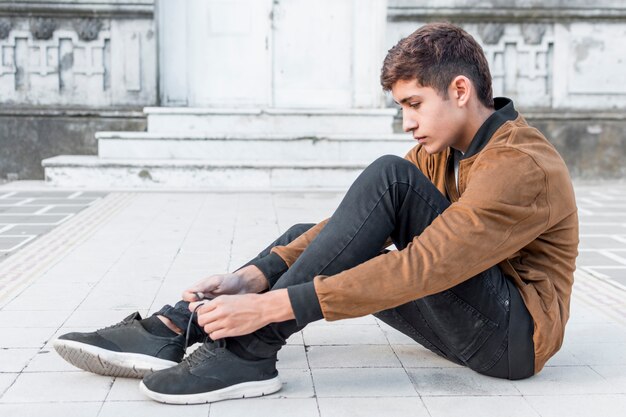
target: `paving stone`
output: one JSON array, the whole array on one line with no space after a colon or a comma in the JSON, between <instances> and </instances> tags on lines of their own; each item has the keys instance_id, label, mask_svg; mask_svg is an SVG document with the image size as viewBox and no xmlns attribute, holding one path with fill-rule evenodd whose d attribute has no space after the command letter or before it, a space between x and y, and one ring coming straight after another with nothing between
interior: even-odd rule
<instances>
[{"instance_id":1,"label":"paving stone","mask_svg":"<svg viewBox=\"0 0 626 417\"><path fill-rule=\"evenodd\" d=\"M336 325L334 326L322 326L306 327L303 331L304 340L307 345L333 345L356 344L388 344L387 339L378 325Z\"/></svg>"},{"instance_id":2,"label":"paving stone","mask_svg":"<svg viewBox=\"0 0 626 417\"><path fill-rule=\"evenodd\" d=\"M15 249L17 249L19 245L23 244L31 238L27 236L21 237L4 236L0 235L0 251L9 251Z\"/></svg>"},{"instance_id":3,"label":"paving stone","mask_svg":"<svg viewBox=\"0 0 626 417\"><path fill-rule=\"evenodd\" d=\"M608 343L626 343L626 329L620 328L613 323L580 323L572 322L567 325L566 330L566 336L569 344Z\"/></svg>"},{"instance_id":4,"label":"paving stone","mask_svg":"<svg viewBox=\"0 0 626 417\"><path fill-rule=\"evenodd\" d=\"M388 343L398 345L403 344L414 345L418 345L416 341L401 332L382 322L378 321L379 326L383 332L385 336L388 341Z\"/></svg>"},{"instance_id":5,"label":"paving stone","mask_svg":"<svg viewBox=\"0 0 626 417\"><path fill-rule=\"evenodd\" d=\"M510 417L539 417L539 414L520 396L467 396L437 397L423 396L422 398L431 417L456 417L460 415L464 417L483 417L487 416Z\"/></svg>"},{"instance_id":6,"label":"paving stone","mask_svg":"<svg viewBox=\"0 0 626 417\"><path fill-rule=\"evenodd\" d=\"M408 398L390 397L379 397L375 398L321 398L318 400L321 417L365 417L374 416L397 417L425 417L430 416L424 405L419 398L412 397Z\"/></svg>"},{"instance_id":7,"label":"paving stone","mask_svg":"<svg viewBox=\"0 0 626 417\"><path fill-rule=\"evenodd\" d=\"M65 402L61 403L55 402L49 402L45 403L27 403L5 404L0 404L0 415L5 416L34 417L96 417L99 411L102 406L102 402Z\"/></svg>"},{"instance_id":8,"label":"paving stone","mask_svg":"<svg viewBox=\"0 0 626 417\"><path fill-rule=\"evenodd\" d=\"M82 303L78 307L77 311L92 310L149 310L155 295L148 290L137 292L123 292L118 289L117 292L105 290L98 290L96 289L86 297Z\"/></svg>"},{"instance_id":9,"label":"paving stone","mask_svg":"<svg viewBox=\"0 0 626 417\"><path fill-rule=\"evenodd\" d=\"M6 328L1 330L2 338L0 338L0 348L42 348L55 332L55 328L32 327L34 328Z\"/></svg>"},{"instance_id":10,"label":"paving stone","mask_svg":"<svg viewBox=\"0 0 626 417\"><path fill-rule=\"evenodd\" d=\"M573 417L586 417L591 416L614 417L623 417L626 409L626 395L596 395L582 394L580 395L556 396L551 395L545 396L525 397L529 404L543 417L560 417L564 416Z\"/></svg>"},{"instance_id":11,"label":"paving stone","mask_svg":"<svg viewBox=\"0 0 626 417\"><path fill-rule=\"evenodd\" d=\"M143 401L150 400L145 395L140 392L139 387L140 379L128 378L121 378L117 377L114 381L110 391L107 397L107 401Z\"/></svg>"},{"instance_id":12,"label":"paving stone","mask_svg":"<svg viewBox=\"0 0 626 417\"><path fill-rule=\"evenodd\" d=\"M84 300L86 295L92 290L92 285L88 283L82 283L62 284L58 283L54 284L44 283L46 284L35 283L22 292L19 296L10 302L3 308L5 311L14 310L27 311L60 310L74 310Z\"/></svg>"},{"instance_id":13,"label":"paving stone","mask_svg":"<svg viewBox=\"0 0 626 417\"><path fill-rule=\"evenodd\" d=\"M278 358L277 367L279 370L286 369L300 369L309 367L306 354L305 349L303 345L288 345L282 347L278 354Z\"/></svg>"},{"instance_id":14,"label":"paving stone","mask_svg":"<svg viewBox=\"0 0 626 417\"><path fill-rule=\"evenodd\" d=\"M208 404L200 405L186 405L184 406L163 404L144 399L144 401L126 401L118 402L114 401L110 402L106 401L97 417L141 416L160 417L169 417L175 415L184 414L185 417L207 417L210 407Z\"/></svg>"},{"instance_id":15,"label":"paving stone","mask_svg":"<svg viewBox=\"0 0 626 417\"><path fill-rule=\"evenodd\" d=\"M64 205L54 206L48 210L45 211L45 213L50 214L75 214L85 209L87 205L69 205Z\"/></svg>"},{"instance_id":16,"label":"paving stone","mask_svg":"<svg viewBox=\"0 0 626 417\"><path fill-rule=\"evenodd\" d=\"M329 397L409 397L418 395L411 383L410 379L403 368L362 368L340 369L325 369L312 369L313 381L318 398Z\"/></svg>"},{"instance_id":17,"label":"paving stone","mask_svg":"<svg viewBox=\"0 0 626 417\"><path fill-rule=\"evenodd\" d=\"M279 378L283 384L281 390L263 398L313 398L314 394L313 383L311 375L311 371L308 369L279 369Z\"/></svg>"},{"instance_id":18,"label":"paving stone","mask_svg":"<svg viewBox=\"0 0 626 417\"><path fill-rule=\"evenodd\" d=\"M6 230L0 234L0 237L2 234L17 235L38 235L43 234L51 230L55 226L47 225L13 225L12 227Z\"/></svg>"},{"instance_id":19,"label":"paving stone","mask_svg":"<svg viewBox=\"0 0 626 417\"><path fill-rule=\"evenodd\" d=\"M457 368L407 368L407 371L417 390L421 396L471 396L508 395L519 395L519 392L511 381L485 376L467 368L461 367Z\"/></svg>"},{"instance_id":20,"label":"paving stone","mask_svg":"<svg viewBox=\"0 0 626 417\"><path fill-rule=\"evenodd\" d=\"M562 395L595 394L608 394L615 393L619 391L618 387L613 386L590 368L586 366L570 366L568 367L546 367L538 374L528 379L513 382L516 388L525 396L540 395Z\"/></svg>"},{"instance_id":21,"label":"paving stone","mask_svg":"<svg viewBox=\"0 0 626 417\"><path fill-rule=\"evenodd\" d=\"M72 191L18 191L10 197L13 198L18 198L16 197L25 198L38 198L63 197L67 198L76 193Z\"/></svg>"},{"instance_id":22,"label":"paving stone","mask_svg":"<svg viewBox=\"0 0 626 417\"><path fill-rule=\"evenodd\" d=\"M28 348L0 348L0 373L7 372L20 372L37 353L40 349Z\"/></svg>"},{"instance_id":23,"label":"paving stone","mask_svg":"<svg viewBox=\"0 0 626 417\"><path fill-rule=\"evenodd\" d=\"M6 372L2 372L4 373L0 373L0 400L3 395L9 388L14 382L17 378L19 374L18 373Z\"/></svg>"},{"instance_id":24,"label":"paving stone","mask_svg":"<svg viewBox=\"0 0 626 417\"><path fill-rule=\"evenodd\" d=\"M262 398L252 398L250 399L232 400L213 403L210 408L209 417L265 417L269 416L276 417L287 417L294 416L296 412L298 417L319 417L317 405L315 399L300 399L294 398L284 399Z\"/></svg>"},{"instance_id":25,"label":"paving stone","mask_svg":"<svg viewBox=\"0 0 626 417\"><path fill-rule=\"evenodd\" d=\"M47 349L40 349L28 364L28 366L22 371L26 373L53 372L75 372L80 369L65 361L52 347Z\"/></svg>"},{"instance_id":26,"label":"paving stone","mask_svg":"<svg viewBox=\"0 0 626 417\"><path fill-rule=\"evenodd\" d=\"M15 382L5 393L0 402L5 403L55 402L96 401L104 401L113 381L113 378L82 372L45 372L41 373L21 373Z\"/></svg>"},{"instance_id":27,"label":"paving stone","mask_svg":"<svg viewBox=\"0 0 626 417\"><path fill-rule=\"evenodd\" d=\"M596 269L601 273L611 279L624 286L626 286L626 266L622 266L620 267Z\"/></svg>"},{"instance_id":28,"label":"paving stone","mask_svg":"<svg viewBox=\"0 0 626 417\"><path fill-rule=\"evenodd\" d=\"M287 345L304 345L304 341L302 331L301 331L291 335L287 340Z\"/></svg>"},{"instance_id":29,"label":"paving stone","mask_svg":"<svg viewBox=\"0 0 626 417\"><path fill-rule=\"evenodd\" d=\"M44 205L35 205L13 206L7 206L0 204L0 213L9 214L34 214L48 206ZM1 204L1 199L0 202Z\"/></svg>"},{"instance_id":30,"label":"paving stone","mask_svg":"<svg viewBox=\"0 0 626 417\"><path fill-rule=\"evenodd\" d=\"M564 344L571 353L584 364L589 365L626 365L626 343L594 343L574 344L569 342L566 337Z\"/></svg>"},{"instance_id":31,"label":"paving stone","mask_svg":"<svg viewBox=\"0 0 626 417\"><path fill-rule=\"evenodd\" d=\"M66 220L71 216L67 215L43 214L35 216L23 215L14 215L0 214L0 225L19 224L41 224L58 225Z\"/></svg>"},{"instance_id":32,"label":"paving stone","mask_svg":"<svg viewBox=\"0 0 626 417\"><path fill-rule=\"evenodd\" d=\"M73 312L69 318L64 322L63 326L66 328L88 328L97 329L108 326L119 322L129 315L138 310L135 309L126 309L122 310L81 310ZM148 317L147 310L144 309L139 311L142 317Z\"/></svg>"},{"instance_id":33,"label":"paving stone","mask_svg":"<svg viewBox=\"0 0 626 417\"><path fill-rule=\"evenodd\" d=\"M78 198L69 200L69 199L60 198L38 197L33 197L32 204L47 205L57 205L72 204L70 205L81 204L88 206L99 199L96 198Z\"/></svg>"},{"instance_id":34,"label":"paving stone","mask_svg":"<svg viewBox=\"0 0 626 417\"><path fill-rule=\"evenodd\" d=\"M407 368L425 367L428 368L459 368L461 366L437 355L420 345L415 344L413 345L392 345L393 349L403 366Z\"/></svg>"},{"instance_id":35,"label":"paving stone","mask_svg":"<svg viewBox=\"0 0 626 417\"><path fill-rule=\"evenodd\" d=\"M401 364L389 345L348 345L346 346L309 346L307 350L307 354L311 368L341 368L362 367L366 368L401 367Z\"/></svg>"},{"instance_id":36,"label":"paving stone","mask_svg":"<svg viewBox=\"0 0 626 417\"><path fill-rule=\"evenodd\" d=\"M618 392L621 394L626 394L626 366L617 366L597 365L590 367L597 373L607 380L608 383L617 388Z\"/></svg>"},{"instance_id":37,"label":"paving stone","mask_svg":"<svg viewBox=\"0 0 626 417\"><path fill-rule=\"evenodd\" d=\"M583 361L576 357L566 348L562 347L553 357L549 359L545 366L547 367L558 366L580 366L584 365Z\"/></svg>"},{"instance_id":38,"label":"paving stone","mask_svg":"<svg viewBox=\"0 0 626 417\"><path fill-rule=\"evenodd\" d=\"M580 251L580 252L577 258L577 266L590 266L597 265L614 266L618 266L622 264L608 257L603 253L599 251L590 251Z\"/></svg>"}]
</instances>

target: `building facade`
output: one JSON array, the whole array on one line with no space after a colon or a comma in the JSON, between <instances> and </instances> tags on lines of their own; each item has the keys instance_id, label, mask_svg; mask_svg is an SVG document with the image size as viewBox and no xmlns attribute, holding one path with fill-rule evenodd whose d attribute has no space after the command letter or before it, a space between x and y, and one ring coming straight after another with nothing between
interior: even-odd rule
<instances>
[{"instance_id":1,"label":"building facade","mask_svg":"<svg viewBox=\"0 0 626 417\"><path fill-rule=\"evenodd\" d=\"M389 98L381 93L377 78L385 51L425 22L445 20L459 24L475 36L485 50L493 76L494 94L511 97L530 122L540 128L562 153L574 178L614 178L626 175L626 77L626 52L621 44L626 34L626 3L620 0L599 0L591 4L581 0L349 0L156 0L1 1L0 5L0 179L39 179L45 176L40 161L60 155L98 155L98 140L104 153L87 165L103 176L108 168L101 162L115 160L118 167L125 154L150 160L151 170L131 164L114 175L121 185L125 176L144 172L141 182L155 175L154 167L166 160L177 160L174 165L194 159L192 172L211 167L217 149L232 149L233 159L244 149L268 148L250 141L252 132L267 142L278 137L286 142L268 142L283 150L293 147L278 164L275 150L270 161L283 167L309 145L319 161L332 152L337 169L347 153L367 148L352 170L356 171L376 154L405 152L399 140L399 125ZM146 131L150 133L140 149L127 138L125 144L97 131ZM314 135L348 135L362 129L360 138L318 138ZM308 144L286 140L309 135L318 139ZM64 164L58 158L49 164L50 173ZM230 131L233 140L227 144L229 126L235 123L242 129ZM180 135L196 139L192 144L183 144ZM377 143L371 136L377 134L387 139ZM196 181L208 181L202 174Z\"/></svg>"}]
</instances>

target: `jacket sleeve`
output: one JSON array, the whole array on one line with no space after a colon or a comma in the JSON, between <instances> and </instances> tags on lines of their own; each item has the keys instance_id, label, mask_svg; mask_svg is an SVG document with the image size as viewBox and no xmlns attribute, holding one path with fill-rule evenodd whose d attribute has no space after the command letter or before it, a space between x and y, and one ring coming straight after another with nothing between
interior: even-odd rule
<instances>
[{"instance_id":1,"label":"jacket sleeve","mask_svg":"<svg viewBox=\"0 0 626 417\"><path fill-rule=\"evenodd\" d=\"M530 243L545 230L549 217L549 209L545 199L545 174L532 158L518 150L507 148L484 150L474 164L467 187L461 198L447 209L428 227L402 250L378 256L336 275L315 277L313 282L298 284L304 288L293 288L293 293L308 294L308 303L319 303L324 319L333 320L361 316L397 306L407 302L446 290L497 264ZM299 325L322 318L294 312Z\"/></svg>"}]
</instances>

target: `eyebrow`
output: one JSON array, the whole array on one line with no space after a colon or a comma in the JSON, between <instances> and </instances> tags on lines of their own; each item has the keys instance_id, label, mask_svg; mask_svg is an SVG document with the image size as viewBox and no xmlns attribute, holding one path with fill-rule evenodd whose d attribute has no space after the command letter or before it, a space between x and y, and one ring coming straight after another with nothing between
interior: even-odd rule
<instances>
[{"instance_id":1,"label":"eyebrow","mask_svg":"<svg viewBox=\"0 0 626 417\"><path fill-rule=\"evenodd\" d=\"M417 95L412 95L403 99L398 102L394 100L395 103L399 105L403 104L412 99L416 98L421 99L421 96Z\"/></svg>"}]
</instances>

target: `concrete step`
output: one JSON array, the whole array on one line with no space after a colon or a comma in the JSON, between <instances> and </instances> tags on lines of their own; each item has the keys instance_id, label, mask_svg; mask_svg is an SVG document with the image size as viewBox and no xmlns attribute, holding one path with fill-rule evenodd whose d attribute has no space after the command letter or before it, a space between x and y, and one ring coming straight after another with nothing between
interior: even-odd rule
<instances>
[{"instance_id":1,"label":"concrete step","mask_svg":"<svg viewBox=\"0 0 626 417\"><path fill-rule=\"evenodd\" d=\"M57 156L41 161L45 171L46 181L57 186L101 189L114 188L130 189L134 188L151 189L205 189L231 191L244 190L342 190L348 188L364 168L374 160L360 161L327 162L311 161L256 161L185 160L177 159L153 160L100 158L96 156Z\"/></svg>"},{"instance_id":2,"label":"concrete step","mask_svg":"<svg viewBox=\"0 0 626 417\"><path fill-rule=\"evenodd\" d=\"M147 116L148 132L169 133L193 133L237 135L244 134L280 134L301 136L313 134L317 135L332 134L393 134L393 119L397 109L247 109L189 108L147 107L143 111Z\"/></svg>"},{"instance_id":3,"label":"concrete step","mask_svg":"<svg viewBox=\"0 0 626 417\"><path fill-rule=\"evenodd\" d=\"M416 143L408 134L373 135L369 134L299 136L287 135L219 135L167 134L144 132L98 132L96 136L98 143L98 156L103 159L118 159L123 158L148 160L155 159L199 159L217 161L306 161L356 161L373 160L384 154L395 154L403 157Z\"/></svg>"}]
</instances>

